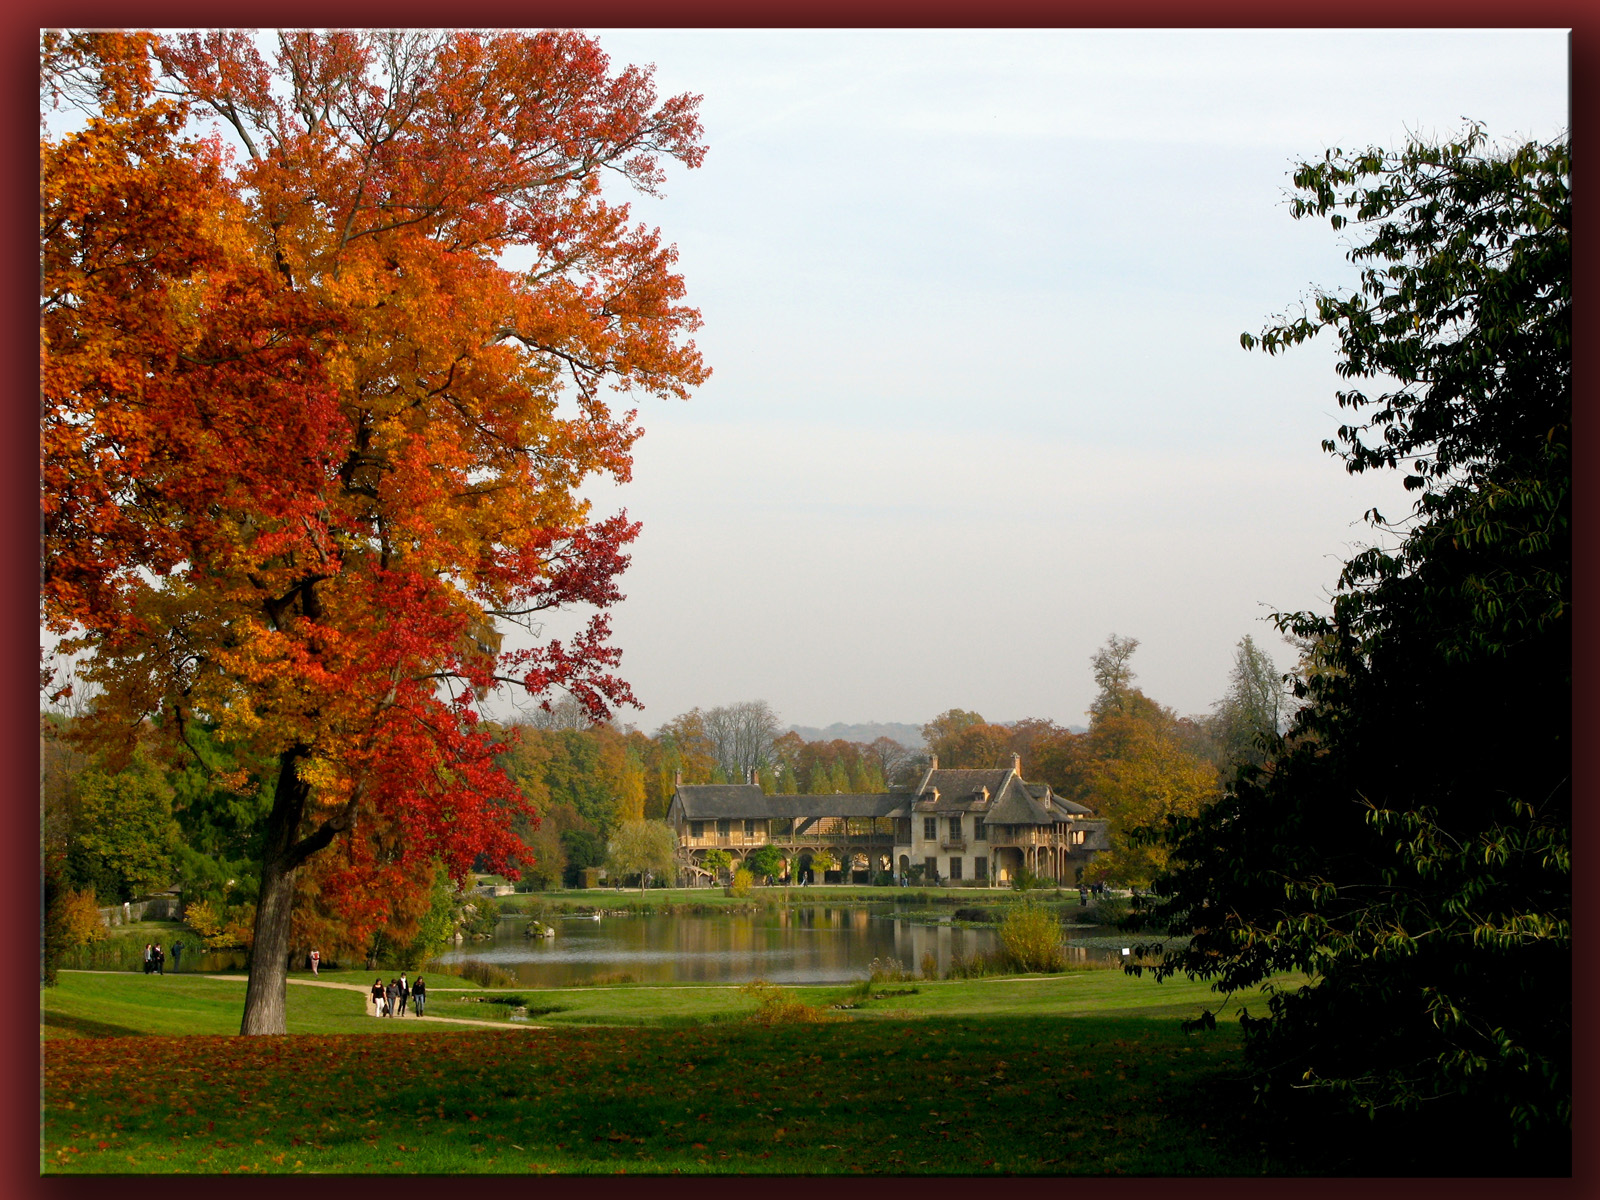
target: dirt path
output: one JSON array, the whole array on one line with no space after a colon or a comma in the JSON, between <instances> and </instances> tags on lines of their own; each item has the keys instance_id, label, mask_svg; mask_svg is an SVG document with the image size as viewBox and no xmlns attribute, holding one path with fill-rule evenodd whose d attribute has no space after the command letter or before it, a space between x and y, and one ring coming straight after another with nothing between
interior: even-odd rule
<instances>
[{"instance_id":1,"label":"dirt path","mask_svg":"<svg viewBox=\"0 0 1600 1200\"><path fill-rule=\"evenodd\" d=\"M487 1021L469 1018L454 1018L424 1015L420 1017L412 1015L394 1019L413 1020L495 1028L544 1029L549 1027L521 1022ZM317 979L304 979L290 978L285 981L293 985L330 988L361 993L370 1010L370 985L362 985ZM247 982L247 977L239 975L208 975L197 977L224 981ZM75 973L110 974L123 974L127 972L103 970L83 970L67 968Z\"/></svg>"},{"instance_id":2,"label":"dirt path","mask_svg":"<svg viewBox=\"0 0 1600 1200\"><path fill-rule=\"evenodd\" d=\"M426 1015L418 1017L415 1013L391 1019L404 1020L414 1020L486 1027L501 1029L510 1028L541 1029L546 1027L520 1022L505 1022L487 1021L468 1018L452 1018ZM370 986L317 979L287 978L286 983L293 985L330 988L357 992L362 994L367 1011L371 1013ZM243 980L239 975L207 975L202 977L217 980Z\"/></svg>"}]
</instances>

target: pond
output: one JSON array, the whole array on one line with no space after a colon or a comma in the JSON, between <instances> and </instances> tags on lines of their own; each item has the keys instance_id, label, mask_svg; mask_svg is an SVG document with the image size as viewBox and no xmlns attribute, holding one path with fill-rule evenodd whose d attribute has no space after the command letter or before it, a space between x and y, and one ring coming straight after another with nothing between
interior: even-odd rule
<instances>
[{"instance_id":1,"label":"pond","mask_svg":"<svg viewBox=\"0 0 1600 1200\"><path fill-rule=\"evenodd\" d=\"M571 986L600 980L647 983L740 983L762 978L776 984L838 983L863 979L874 959L895 959L910 970L920 972L924 954L935 954L942 975L955 955L970 956L998 948L994 927L965 927L895 916L889 905L880 912L866 907L822 905L727 915L615 915L601 918L548 916L544 922L557 930L554 938L526 937L527 917L502 918L492 940L465 944L439 958L445 964L471 959L488 962L513 975L520 985L535 987ZM1068 952L1074 958L1109 956L1116 952L1072 948Z\"/></svg>"}]
</instances>

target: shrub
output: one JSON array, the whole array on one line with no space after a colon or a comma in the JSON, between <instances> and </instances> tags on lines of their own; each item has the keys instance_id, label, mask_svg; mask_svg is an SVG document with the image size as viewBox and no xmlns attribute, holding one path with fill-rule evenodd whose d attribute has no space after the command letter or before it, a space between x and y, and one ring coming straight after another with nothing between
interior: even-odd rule
<instances>
[{"instance_id":1,"label":"shrub","mask_svg":"<svg viewBox=\"0 0 1600 1200\"><path fill-rule=\"evenodd\" d=\"M90 889L76 890L67 889L61 892L57 904L56 916L63 945L67 947L90 944L104 939L110 935L101 921L94 892Z\"/></svg>"},{"instance_id":2,"label":"shrub","mask_svg":"<svg viewBox=\"0 0 1600 1200\"><path fill-rule=\"evenodd\" d=\"M1050 972L1063 970L1067 962L1059 919L1051 911L1030 903L1017 906L1007 913L999 928L1001 951L1008 968L1026 972L1042 971Z\"/></svg>"},{"instance_id":3,"label":"shrub","mask_svg":"<svg viewBox=\"0 0 1600 1200\"><path fill-rule=\"evenodd\" d=\"M517 986L517 981L513 975L498 967L479 959L466 959L448 966L442 966L436 963L429 965L429 974L446 972L488 988L509 988Z\"/></svg>"},{"instance_id":4,"label":"shrub","mask_svg":"<svg viewBox=\"0 0 1600 1200\"><path fill-rule=\"evenodd\" d=\"M937 953L927 950L922 956L920 964L923 978L933 980L940 978L939 973Z\"/></svg>"},{"instance_id":5,"label":"shrub","mask_svg":"<svg viewBox=\"0 0 1600 1200\"><path fill-rule=\"evenodd\" d=\"M201 938L207 949L215 950L248 947L253 940L255 905L242 905L229 909L224 913L208 901L201 900L186 907L184 917L186 926Z\"/></svg>"},{"instance_id":6,"label":"shrub","mask_svg":"<svg viewBox=\"0 0 1600 1200\"><path fill-rule=\"evenodd\" d=\"M1007 965L1007 957L1003 950L976 951L969 956L958 953L952 955L950 965L945 975L946 979L980 978L1004 973Z\"/></svg>"},{"instance_id":7,"label":"shrub","mask_svg":"<svg viewBox=\"0 0 1600 1200\"><path fill-rule=\"evenodd\" d=\"M725 890L725 896L742 898L748 896L753 884L753 874L747 869L740 867L733 872L732 882Z\"/></svg>"},{"instance_id":8,"label":"shrub","mask_svg":"<svg viewBox=\"0 0 1600 1200\"><path fill-rule=\"evenodd\" d=\"M1045 885L1047 881L1037 875L1025 865L1012 875L1010 885L1013 890L1025 892L1037 889Z\"/></svg>"},{"instance_id":9,"label":"shrub","mask_svg":"<svg viewBox=\"0 0 1600 1200\"><path fill-rule=\"evenodd\" d=\"M891 957L882 959L874 958L869 965L869 982L873 984L888 982L896 983L912 981L915 977L908 966Z\"/></svg>"},{"instance_id":10,"label":"shrub","mask_svg":"<svg viewBox=\"0 0 1600 1200\"><path fill-rule=\"evenodd\" d=\"M801 1001L791 992L761 980L757 980L742 986L741 991L756 998L757 1008L750 1018L754 1022L768 1027L779 1024L808 1023L818 1023L829 1019L828 1015L819 1008Z\"/></svg>"},{"instance_id":11,"label":"shrub","mask_svg":"<svg viewBox=\"0 0 1600 1200\"><path fill-rule=\"evenodd\" d=\"M1128 902L1125 898L1120 897L1106 896L1095 903L1089 908L1088 913L1093 923L1103 925L1116 925L1127 917L1129 909Z\"/></svg>"}]
</instances>

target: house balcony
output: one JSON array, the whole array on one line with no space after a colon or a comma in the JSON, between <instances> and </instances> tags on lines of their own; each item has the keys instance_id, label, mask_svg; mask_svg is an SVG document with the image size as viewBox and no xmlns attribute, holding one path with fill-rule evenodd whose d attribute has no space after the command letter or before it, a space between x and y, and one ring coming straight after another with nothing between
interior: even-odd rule
<instances>
[{"instance_id":1,"label":"house balcony","mask_svg":"<svg viewBox=\"0 0 1600 1200\"><path fill-rule=\"evenodd\" d=\"M741 831L724 834L706 834L699 837L684 835L679 838L679 845L686 848L747 847L764 845L782 839L770 839L766 833L745 834Z\"/></svg>"},{"instance_id":2,"label":"house balcony","mask_svg":"<svg viewBox=\"0 0 1600 1200\"><path fill-rule=\"evenodd\" d=\"M1037 830L1026 830L1004 837L996 837L992 830L990 836L991 844L1004 847L1027 847L1070 848L1065 837L1059 838L1053 834Z\"/></svg>"},{"instance_id":3,"label":"house balcony","mask_svg":"<svg viewBox=\"0 0 1600 1200\"><path fill-rule=\"evenodd\" d=\"M888 847L895 844L894 834L889 832L857 833L809 833L769 835L765 833L745 834L741 832L731 832L727 834L705 834L698 838L685 834L679 836L678 845L683 849L756 847L769 844L782 848L818 846L845 847Z\"/></svg>"},{"instance_id":4,"label":"house balcony","mask_svg":"<svg viewBox=\"0 0 1600 1200\"><path fill-rule=\"evenodd\" d=\"M940 849L946 852L961 853L967 852L968 844L965 838L956 839L945 838L940 841Z\"/></svg>"}]
</instances>

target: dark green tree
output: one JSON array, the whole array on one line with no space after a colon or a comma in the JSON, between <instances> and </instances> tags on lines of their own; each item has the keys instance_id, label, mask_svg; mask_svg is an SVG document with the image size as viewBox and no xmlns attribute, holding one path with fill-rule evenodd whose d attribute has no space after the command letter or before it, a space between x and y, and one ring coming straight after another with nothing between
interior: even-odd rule
<instances>
[{"instance_id":1,"label":"dark green tree","mask_svg":"<svg viewBox=\"0 0 1600 1200\"><path fill-rule=\"evenodd\" d=\"M586 868L603 866L606 858L606 844L604 840L592 832L580 829L571 829L560 834L560 843L565 855L564 883L568 886L575 886L582 872Z\"/></svg>"},{"instance_id":2,"label":"dark green tree","mask_svg":"<svg viewBox=\"0 0 1600 1200\"><path fill-rule=\"evenodd\" d=\"M158 769L141 754L136 754L125 770L113 774L91 769L77 779L73 825L66 859L71 874L81 885L92 888L103 904L122 902L173 883L177 870L178 828L172 817L172 790Z\"/></svg>"},{"instance_id":3,"label":"dark green tree","mask_svg":"<svg viewBox=\"0 0 1600 1200\"><path fill-rule=\"evenodd\" d=\"M1297 1095L1384 1117L1395 1146L1440 1144L1427 1133L1449 1129L1450 1174L1509 1168L1562 1174L1570 1155L1571 955L1570 896L1570 152L1565 140L1492 152L1477 125L1455 142L1327 155L1297 169L1295 217L1325 217L1355 238L1349 257L1362 269L1357 294L1315 294L1310 310L1243 342L1275 353L1328 329L1337 334L1348 421L1326 445L1352 472L1397 467L1419 500L1401 525L1367 514L1383 544L1346 563L1330 616L1279 615L1279 625L1311 646L1299 711L1264 768L1245 765L1214 806L1165 826L1173 866L1157 883L1156 921L1193 940L1165 954L1157 975L1185 972L1233 991L1280 971L1307 971L1311 985L1279 991L1244 1030L1259 1093L1280 1109Z\"/></svg>"},{"instance_id":4,"label":"dark green tree","mask_svg":"<svg viewBox=\"0 0 1600 1200\"><path fill-rule=\"evenodd\" d=\"M769 844L761 846L746 857L744 865L758 877L770 880L779 876L783 871L784 856L777 847Z\"/></svg>"}]
</instances>

